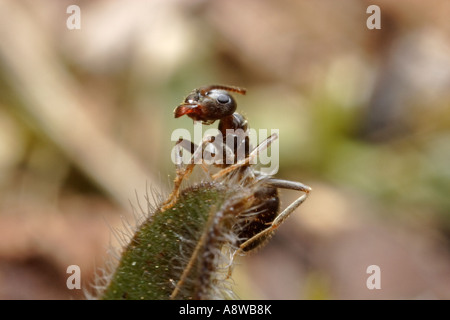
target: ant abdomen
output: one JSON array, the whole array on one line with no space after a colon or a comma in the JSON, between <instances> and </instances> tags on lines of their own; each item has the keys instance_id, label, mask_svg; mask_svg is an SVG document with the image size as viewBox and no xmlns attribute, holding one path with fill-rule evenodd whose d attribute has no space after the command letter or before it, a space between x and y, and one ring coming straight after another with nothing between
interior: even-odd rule
<instances>
[{"instance_id":1,"label":"ant abdomen","mask_svg":"<svg viewBox=\"0 0 450 320\"><path fill-rule=\"evenodd\" d=\"M254 199L253 206L256 207L243 217L243 221L240 221L237 226L238 230L238 246L259 233L268 228L268 227L278 214L280 209L280 202L277 188L262 185L258 188L254 195ZM273 233L268 233L265 236L258 238L258 240L252 242L243 249L244 252L248 252L258 247L261 247L269 240Z\"/></svg>"}]
</instances>

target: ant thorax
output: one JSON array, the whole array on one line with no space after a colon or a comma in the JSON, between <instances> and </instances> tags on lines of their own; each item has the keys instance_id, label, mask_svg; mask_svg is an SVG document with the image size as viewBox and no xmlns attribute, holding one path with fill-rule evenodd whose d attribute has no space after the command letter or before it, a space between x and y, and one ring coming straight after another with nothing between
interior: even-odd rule
<instances>
[{"instance_id":1,"label":"ant thorax","mask_svg":"<svg viewBox=\"0 0 450 320\"><path fill-rule=\"evenodd\" d=\"M212 128L203 131L204 127L199 121L194 121L193 132L193 136L189 130L183 128L179 128L174 130L171 137L172 141L176 142L171 152L171 159L174 164L178 166L192 164L213 166L221 168L244 162L258 168L261 174L270 175L275 175L279 167L279 143L277 138L279 134L279 129L271 129L270 136L267 129L262 129L256 130L248 126L247 122L243 116L235 112L234 114L220 121L218 129ZM251 152L255 145L260 146L253 155ZM241 124L236 126L236 122ZM228 125L231 121L232 126Z\"/></svg>"}]
</instances>

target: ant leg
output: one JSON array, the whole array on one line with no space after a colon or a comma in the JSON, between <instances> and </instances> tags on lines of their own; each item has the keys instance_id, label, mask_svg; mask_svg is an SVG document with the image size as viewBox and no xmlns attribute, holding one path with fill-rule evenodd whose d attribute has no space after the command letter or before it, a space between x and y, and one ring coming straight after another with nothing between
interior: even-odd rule
<instances>
[{"instance_id":1,"label":"ant leg","mask_svg":"<svg viewBox=\"0 0 450 320\"><path fill-rule=\"evenodd\" d=\"M242 161L237 162L237 163L223 169L214 175L213 176L214 179L218 178L236 169L249 164L252 159L259 155L260 152L266 149L270 146L272 142L279 138L277 133L274 133L266 139L261 143Z\"/></svg>"},{"instance_id":2,"label":"ant leg","mask_svg":"<svg viewBox=\"0 0 450 320\"><path fill-rule=\"evenodd\" d=\"M280 213L272 222L269 227L258 233L240 245L238 251L244 250L248 245L266 235L272 232L278 228L294 210L298 208L308 197L312 189L310 187L299 182L296 182L285 180L269 178L267 184L273 187L286 189L300 191L304 193Z\"/></svg>"},{"instance_id":3,"label":"ant leg","mask_svg":"<svg viewBox=\"0 0 450 320\"><path fill-rule=\"evenodd\" d=\"M196 144L188 140L186 140L180 139L177 143L178 146L178 144L192 154L199 148ZM215 157L215 154L203 148L203 155L208 158L206 159L211 159ZM207 173L208 172L207 163L206 165L204 161L202 161L201 166L203 170ZM178 160L181 164L181 156L179 156L179 160ZM217 137L215 138L216 140L214 141L217 141ZM178 165L177 168L178 170Z\"/></svg>"},{"instance_id":4,"label":"ant leg","mask_svg":"<svg viewBox=\"0 0 450 320\"><path fill-rule=\"evenodd\" d=\"M190 141L182 139L178 140L175 146L176 150L177 161L176 166L176 177L174 180L174 187L171 193L166 201L162 204L162 210L164 211L170 208L174 205L179 194L182 181L187 178L192 172L195 166L197 160L202 154L206 145L211 142L213 137L206 137L202 142L200 146L197 147L196 144ZM182 147L190 151L192 155L189 163L183 168L181 164L182 162L181 156L182 152L181 146ZM192 153L194 147L196 147L195 151ZM204 159L200 158L201 162Z\"/></svg>"},{"instance_id":5,"label":"ant leg","mask_svg":"<svg viewBox=\"0 0 450 320\"><path fill-rule=\"evenodd\" d=\"M186 140L180 139L177 143L177 145L179 145L183 148L185 149L192 154L198 149L198 146L194 143L188 140ZM206 173L207 171L206 165L202 162L201 164L202 168ZM205 150L202 151L205 153L207 153L208 156L211 156L211 153L209 151ZM181 155L177 158L179 159L177 163L179 162L180 163L182 162L181 157ZM179 166L178 165L177 168L177 172L179 168ZM181 154L181 150L180 149L180 154Z\"/></svg>"},{"instance_id":6,"label":"ant leg","mask_svg":"<svg viewBox=\"0 0 450 320\"><path fill-rule=\"evenodd\" d=\"M186 168L183 167L182 155L183 151L181 147L182 147L193 153L192 147L196 147L194 143L180 138L175 145L175 155L176 177L174 180L174 187L167 200L162 204L162 210L164 211L170 208L175 203L175 199L178 197L179 191L180 186L182 181L189 173L186 172ZM191 157L191 163L194 161ZM191 147L188 149L187 144Z\"/></svg>"}]
</instances>

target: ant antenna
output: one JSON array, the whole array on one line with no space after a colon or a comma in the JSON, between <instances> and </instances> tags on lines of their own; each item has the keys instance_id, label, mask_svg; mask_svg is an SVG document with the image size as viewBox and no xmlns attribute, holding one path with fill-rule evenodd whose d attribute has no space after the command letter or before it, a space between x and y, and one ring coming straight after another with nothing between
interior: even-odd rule
<instances>
[{"instance_id":1,"label":"ant antenna","mask_svg":"<svg viewBox=\"0 0 450 320\"><path fill-rule=\"evenodd\" d=\"M212 90L218 89L219 90L226 90L226 91L238 93L244 95L246 94L246 89L238 87L233 86L217 85L211 85L209 86L208 86L201 88L201 93L202 95L206 95L206 93Z\"/></svg>"}]
</instances>

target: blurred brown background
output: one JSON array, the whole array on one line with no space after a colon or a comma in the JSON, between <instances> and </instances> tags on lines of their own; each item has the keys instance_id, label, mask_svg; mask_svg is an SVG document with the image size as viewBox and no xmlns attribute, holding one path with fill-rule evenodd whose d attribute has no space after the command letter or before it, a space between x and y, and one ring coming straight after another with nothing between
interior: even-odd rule
<instances>
[{"instance_id":1,"label":"blurred brown background","mask_svg":"<svg viewBox=\"0 0 450 320\"><path fill-rule=\"evenodd\" d=\"M109 228L120 228L123 217L132 219L132 208L144 195L148 186L167 193L174 168L170 160L171 132L176 128L193 128L191 119L173 119L173 108L193 89L204 84L226 84L246 87L247 96L237 96L238 109L246 115L252 128L280 129L280 169L276 177L300 181L313 187L312 197L283 224L269 245L257 253L240 259L234 275L238 296L249 299L450 299L450 92L450 1L289 1L247 0L212 1L150 0L146 1L0 0L0 299L83 299L82 291L66 289L66 267L73 264L81 266L83 287L91 285L95 269L103 265L109 245L116 245ZM373 3L381 7L381 30L368 30L366 8ZM81 8L81 30L68 30L66 8L73 3ZM369 290L366 286L368 265L381 267L381 290ZM283 191L282 196L284 207L299 194Z\"/></svg>"}]
</instances>

